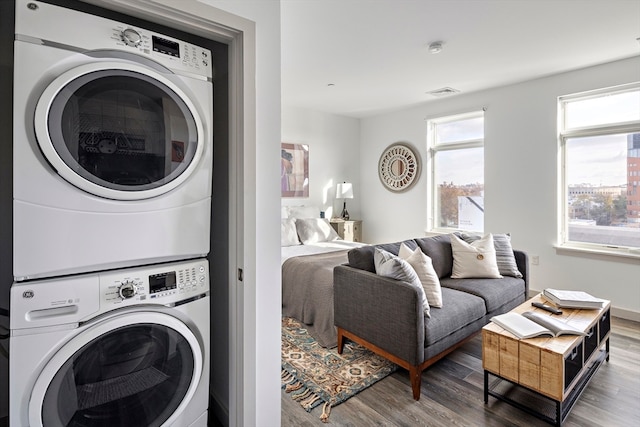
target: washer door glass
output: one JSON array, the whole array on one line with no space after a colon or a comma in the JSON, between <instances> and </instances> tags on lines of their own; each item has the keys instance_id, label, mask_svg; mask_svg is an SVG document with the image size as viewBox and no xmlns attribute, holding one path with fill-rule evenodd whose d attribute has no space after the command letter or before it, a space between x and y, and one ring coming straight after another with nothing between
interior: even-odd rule
<instances>
[{"instance_id":1,"label":"washer door glass","mask_svg":"<svg viewBox=\"0 0 640 427\"><path fill-rule=\"evenodd\" d=\"M133 64L118 64L118 68L109 68L101 63L71 69L55 80L42 95L36 109L35 121L36 137L43 153L59 174L74 185L95 195L116 199L136 199L152 197L170 190L184 180L200 156L204 145L202 124L187 96L170 80L151 69Z\"/></svg>"},{"instance_id":2,"label":"washer door glass","mask_svg":"<svg viewBox=\"0 0 640 427\"><path fill-rule=\"evenodd\" d=\"M185 337L168 326L154 324L137 324L118 328L102 335L85 344L63 363L50 381L44 395L41 412L43 426L85 426L100 427L159 426L172 416L183 401L193 380L196 363L191 345Z\"/></svg>"}]
</instances>

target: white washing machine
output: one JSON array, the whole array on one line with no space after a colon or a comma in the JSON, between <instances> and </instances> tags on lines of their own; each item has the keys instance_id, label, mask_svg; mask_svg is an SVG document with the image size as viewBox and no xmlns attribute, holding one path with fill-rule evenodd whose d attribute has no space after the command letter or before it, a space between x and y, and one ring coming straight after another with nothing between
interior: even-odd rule
<instances>
[{"instance_id":1,"label":"white washing machine","mask_svg":"<svg viewBox=\"0 0 640 427\"><path fill-rule=\"evenodd\" d=\"M172 263L14 284L11 290L10 341L10 425L24 427L89 426L93 427L170 426L179 427L207 425L210 345L209 324L209 274L206 258L184 262Z\"/></svg>"},{"instance_id":2,"label":"white washing machine","mask_svg":"<svg viewBox=\"0 0 640 427\"><path fill-rule=\"evenodd\" d=\"M200 257L209 253L213 146L212 136L213 96L211 54L209 50L151 31L38 1L17 0L14 87L13 195L14 199L14 280L19 281Z\"/></svg>"}]
</instances>

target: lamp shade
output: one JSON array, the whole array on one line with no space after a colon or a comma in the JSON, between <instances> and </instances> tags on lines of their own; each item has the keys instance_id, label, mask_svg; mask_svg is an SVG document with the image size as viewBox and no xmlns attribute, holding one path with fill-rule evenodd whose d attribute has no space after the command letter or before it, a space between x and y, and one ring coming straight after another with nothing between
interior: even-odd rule
<instances>
[{"instance_id":1,"label":"lamp shade","mask_svg":"<svg viewBox=\"0 0 640 427\"><path fill-rule=\"evenodd\" d=\"M337 184L336 193L336 198L346 199L350 199L354 197L353 194L353 188L352 183L349 183L345 182L343 183L339 183Z\"/></svg>"}]
</instances>

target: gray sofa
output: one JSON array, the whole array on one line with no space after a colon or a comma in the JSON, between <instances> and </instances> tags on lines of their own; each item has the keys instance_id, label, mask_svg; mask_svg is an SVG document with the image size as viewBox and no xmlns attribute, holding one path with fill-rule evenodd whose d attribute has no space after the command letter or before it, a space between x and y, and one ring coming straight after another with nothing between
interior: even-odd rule
<instances>
[{"instance_id":1,"label":"gray sofa","mask_svg":"<svg viewBox=\"0 0 640 427\"><path fill-rule=\"evenodd\" d=\"M414 399L419 401L422 371L470 339L486 325L492 316L506 312L525 301L528 290L528 259L525 252L513 250L517 266L523 278L506 276L500 279L451 279L453 256L449 234L403 241L411 249L418 247L432 259L433 265L441 283L443 303L442 308L431 308L429 317L425 316L416 289L408 283L380 276L375 273L374 248L378 247L397 255L402 242L363 247L351 250L348 254L349 263L334 268L334 311L338 350L341 354L345 337L361 344L409 371Z\"/></svg>"}]
</instances>

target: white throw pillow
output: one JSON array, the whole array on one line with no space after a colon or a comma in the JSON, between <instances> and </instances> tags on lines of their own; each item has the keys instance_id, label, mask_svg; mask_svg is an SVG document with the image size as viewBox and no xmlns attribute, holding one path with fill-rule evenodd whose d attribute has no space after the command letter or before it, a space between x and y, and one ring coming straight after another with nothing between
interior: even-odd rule
<instances>
[{"instance_id":1,"label":"white throw pillow","mask_svg":"<svg viewBox=\"0 0 640 427\"><path fill-rule=\"evenodd\" d=\"M324 218L307 218L305 219L296 219L296 229L302 243L306 245L321 242L340 240L340 237L330 224L328 220Z\"/></svg>"},{"instance_id":2,"label":"white throw pillow","mask_svg":"<svg viewBox=\"0 0 640 427\"><path fill-rule=\"evenodd\" d=\"M456 279L461 278L503 278L498 269L497 265L496 254L493 241L493 236L489 234L471 243L467 243L454 234L450 235L453 257L453 271L451 277Z\"/></svg>"},{"instance_id":3,"label":"white throw pillow","mask_svg":"<svg viewBox=\"0 0 640 427\"><path fill-rule=\"evenodd\" d=\"M402 243L399 252L399 257L409 263L413 268L418 276L426 295L427 300L430 306L440 308L442 307L442 294L441 287L438 276L433 266L431 258L424 254L419 247L412 251L409 247Z\"/></svg>"},{"instance_id":4,"label":"white throw pillow","mask_svg":"<svg viewBox=\"0 0 640 427\"><path fill-rule=\"evenodd\" d=\"M410 283L414 287L418 293L418 298L422 305L424 314L430 318L430 307L426 295L419 278L416 272L408 262L389 252L375 247L374 260L375 270L378 275L406 282Z\"/></svg>"},{"instance_id":5,"label":"white throw pillow","mask_svg":"<svg viewBox=\"0 0 640 427\"><path fill-rule=\"evenodd\" d=\"M281 219L281 247L289 246L300 245L301 243L298 237L295 222L296 220L292 218L286 219Z\"/></svg>"},{"instance_id":6,"label":"white throw pillow","mask_svg":"<svg viewBox=\"0 0 640 427\"><path fill-rule=\"evenodd\" d=\"M522 273L519 271L511 243L511 236L508 234L492 234L496 256L497 263L500 274L504 276L511 276L519 278L523 277ZM465 242L470 243L481 238L481 236L470 234L460 233L460 236Z\"/></svg>"}]
</instances>

